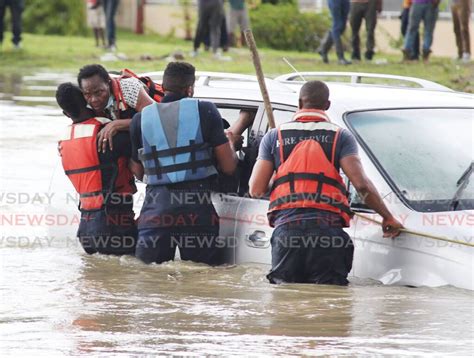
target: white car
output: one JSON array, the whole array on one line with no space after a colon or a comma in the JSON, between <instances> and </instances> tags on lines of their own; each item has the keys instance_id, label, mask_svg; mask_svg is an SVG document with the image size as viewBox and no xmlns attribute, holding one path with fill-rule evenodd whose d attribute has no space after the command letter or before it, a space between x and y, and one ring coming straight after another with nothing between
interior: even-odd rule
<instances>
[{"instance_id":1,"label":"white car","mask_svg":"<svg viewBox=\"0 0 474 358\"><path fill-rule=\"evenodd\" d=\"M395 239L383 238L381 226L358 215L381 221L380 217L365 206L349 183L351 207L356 214L347 231L354 241L355 249L352 277L367 278L390 284L433 287L447 285L474 290L474 242L473 238L474 216L474 192L471 178L474 143L474 95L456 92L433 82L407 77L354 73L302 73L281 76L274 80L266 80L277 125L291 120L297 108L299 90L305 80L322 78L329 84L331 105L328 114L333 122L352 131L359 144L359 152L365 171L376 187L388 208L405 227L418 233L403 233ZM242 109L256 114L253 123L244 133L244 151L239 153L245 164L231 191L239 194L214 191L212 198L220 219L220 233L222 237L233 238L230 262L238 264L247 263L271 264L270 239L273 230L265 219L269 200L252 199L247 194L249 173L259 142L268 130L266 113L255 76L198 72L194 97L214 102L225 119L231 123L237 119ZM137 215L144 198L145 185L141 184L136 199ZM160 82L162 71L145 74Z\"/></svg>"},{"instance_id":2,"label":"white car","mask_svg":"<svg viewBox=\"0 0 474 358\"><path fill-rule=\"evenodd\" d=\"M289 121L297 109L298 91L306 79L326 79L330 89L331 107L327 113L333 122L349 130L355 135L360 147L360 155L366 172L375 185L390 210L405 227L420 234L403 233L395 239L383 239L381 227L356 215L347 231L354 241L355 253L351 276L378 280L385 284L424 286L452 285L470 290L474 289L473 259L474 193L471 179L473 151L474 95L456 92L433 82L409 77L354 73L309 73L288 74L267 82L276 125ZM248 173L241 174L234 191L240 194L213 193L213 201L220 217L220 236L235 238L232 262L271 264L270 239L273 229L269 227L266 218L269 200L258 200L245 195L248 185ZM255 113L255 121L244 133L244 147L253 147L253 153L268 129L264 105L255 76L198 72L194 97L215 102L225 120L231 123L237 119L241 109ZM364 205L349 183L352 211L381 222L377 214ZM162 73L148 73L151 77L159 81Z\"/></svg>"}]
</instances>

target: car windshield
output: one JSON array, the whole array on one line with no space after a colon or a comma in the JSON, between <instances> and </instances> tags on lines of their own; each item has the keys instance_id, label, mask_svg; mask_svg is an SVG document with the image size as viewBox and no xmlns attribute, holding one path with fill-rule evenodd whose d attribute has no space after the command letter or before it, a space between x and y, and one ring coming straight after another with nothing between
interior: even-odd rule
<instances>
[{"instance_id":1,"label":"car windshield","mask_svg":"<svg viewBox=\"0 0 474 358\"><path fill-rule=\"evenodd\" d=\"M474 108L444 109L411 109L381 110L351 113L346 116L349 127L353 130L384 173L395 191L414 209L420 211L443 211L450 210L450 204L455 197L459 187L458 181L470 166L473 156L473 133ZM459 202L458 209L473 209L474 199L474 179L471 178L457 199Z\"/></svg>"}]
</instances>

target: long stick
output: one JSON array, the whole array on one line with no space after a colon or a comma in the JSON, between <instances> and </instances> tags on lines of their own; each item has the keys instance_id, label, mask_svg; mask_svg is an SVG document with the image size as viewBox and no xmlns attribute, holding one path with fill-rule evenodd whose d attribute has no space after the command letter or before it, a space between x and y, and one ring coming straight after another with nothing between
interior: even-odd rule
<instances>
[{"instance_id":1,"label":"long stick","mask_svg":"<svg viewBox=\"0 0 474 358\"><path fill-rule=\"evenodd\" d=\"M270 128L275 128L275 124L272 107L266 86L263 73L259 56L254 37L252 31L248 29L244 31L244 32L247 43L252 55L252 59L256 72L256 73L266 112L269 125Z\"/></svg>"},{"instance_id":2,"label":"long stick","mask_svg":"<svg viewBox=\"0 0 474 358\"><path fill-rule=\"evenodd\" d=\"M444 237L438 236L433 235L403 228L399 231L406 233L412 234L418 236L432 239L442 241L458 244L467 246L472 247L474 247L474 244L467 242L449 239ZM357 213L354 214L364 220L375 223L381 226L383 226L381 222L361 214Z\"/></svg>"}]
</instances>

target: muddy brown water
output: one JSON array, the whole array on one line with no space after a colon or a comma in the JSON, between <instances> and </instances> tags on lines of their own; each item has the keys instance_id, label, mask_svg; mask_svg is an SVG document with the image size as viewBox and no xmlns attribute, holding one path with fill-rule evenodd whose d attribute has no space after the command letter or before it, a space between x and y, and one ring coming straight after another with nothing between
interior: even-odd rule
<instances>
[{"instance_id":1,"label":"muddy brown water","mask_svg":"<svg viewBox=\"0 0 474 358\"><path fill-rule=\"evenodd\" d=\"M0 355L160 355L291 356L312 355L345 356L385 355L394 356L472 356L474 349L474 299L472 292L451 287L431 288L389 287L370 281L354 281L347 287L300 285L271 286L264 278L269 268L258 264L215 268L180 261L147 266L130 257L87 256L74 238L76 223L75 205L60 197L69 184L63 180L56 151L56 141L67 122L53 102L54 87L60 82L75 79L72 74L41 73L31 76L0 76Z\"/></svg>"}]
</instances>

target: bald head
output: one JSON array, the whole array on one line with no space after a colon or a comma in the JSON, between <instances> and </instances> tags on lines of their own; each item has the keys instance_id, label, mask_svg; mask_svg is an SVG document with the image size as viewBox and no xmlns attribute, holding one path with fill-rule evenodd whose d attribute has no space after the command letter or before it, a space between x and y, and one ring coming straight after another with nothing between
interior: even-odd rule
<instances>
[{"instance_id":1,"label":"bald head","mask_svg":"<svg viewBox=\"0 0 474 358\"><path fill-rule=\"evenodd\" d=\"M330 105L329 96L329 89L325 83L321 81L307 81L302 87L300 91L299 100L299 105L300 109L316 109L325 110L329 109Z\"/></svg>"}]
</instances>

